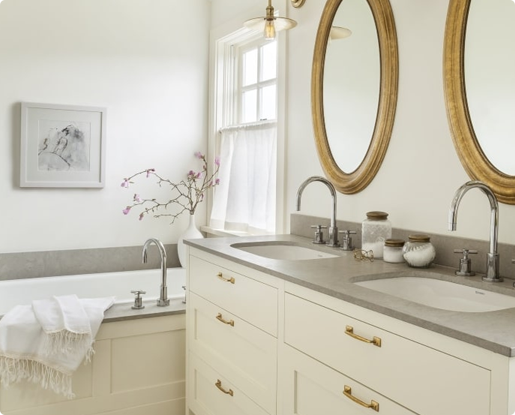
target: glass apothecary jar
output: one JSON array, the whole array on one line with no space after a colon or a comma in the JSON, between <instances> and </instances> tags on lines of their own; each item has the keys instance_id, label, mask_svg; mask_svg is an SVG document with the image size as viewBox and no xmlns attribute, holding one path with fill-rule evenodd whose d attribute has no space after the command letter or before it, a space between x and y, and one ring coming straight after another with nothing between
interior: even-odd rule
<instances>
[{"instance_id":1,"label":"glass apothecary jar","mask_svg":"<svg viewBox=\"0 0 515 415\"><path fill-rule=\"evenodd\" d=\"M384 244L383 261L391 263L402 263L405 261L403 255L403 249L405 241L398 239L386 239Z\"/></svg>"},{"instance_id":2,"label":"glass apothecary jar","mask_svg":"<svg viewBox=\"0 0 515 415\"><path fill-rule=\"evenodd\" d=\"M368 251L372 250L374 254L374 258L383 258L383 252L385 240L391 238L392 229L391 222L387 219L389 214L379 211L366 212L367 218L362 223L362 249Z\"/></svg>"},{"instance_id":3,"label":"glass apothecary jar","mask_svg":"<svg viewBox=\"0 0 515 415\"><path fill-rule=\"evenodd\" d=\"M436 256L436 251L433 245L430 241L430 237L427 235L409 235L409 241L404 245L403 252L404 258L409 266L417 268L427 268L431 266Z\"/></svg>"}]
</instances>

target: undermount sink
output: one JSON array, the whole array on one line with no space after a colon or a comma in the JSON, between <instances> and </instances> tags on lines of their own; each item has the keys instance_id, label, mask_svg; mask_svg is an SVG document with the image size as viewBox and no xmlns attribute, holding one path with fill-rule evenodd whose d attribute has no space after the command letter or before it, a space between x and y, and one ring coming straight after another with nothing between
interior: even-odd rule
<instances>
[{"instance_id":1,"label":"undermount sink","mask_svg":"<svg viewBox=\"0 0 515 415\"><path fill-rule=\"evenodd\" d=\"M448 281L421 277L397 277L355 282L355 285L367 288L417 303L435 308L452 311L467 312L486 312L506 309L515 307L515 297L498 293L487 291L472 287L466 286Z\"/></svg>"},{"instance_id":2,"label":"undermount sink","mask_svg":"<svg viewBox=\"0 0 515 415\"><path fill-rule=\"evenodd\" d=\"M259 256L271 259L295 261L298 260L307 260L329 258L333 258L338 256L332 254L308 248L293 244L269 243L261 243L263 242L251 244L239 243L231 245L233 247L253 254Z\"/></svg>"}]
</instances>

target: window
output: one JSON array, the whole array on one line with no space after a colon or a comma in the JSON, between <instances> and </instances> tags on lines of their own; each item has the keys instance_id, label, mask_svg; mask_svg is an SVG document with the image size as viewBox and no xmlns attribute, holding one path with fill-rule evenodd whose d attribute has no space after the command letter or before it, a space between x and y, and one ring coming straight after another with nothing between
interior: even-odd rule
<instances>
[{"instance_id":1,"label":"window","mask_svg":"<svg viewBox=\"0 0 515 415\"><path fill-rule=\"evenodd\" d=\"M215 189L210 224L212 228L233 232L239 232L255 234L274 233L278 230L277 175L278 134L277 133L279 77L278 60L280 47L277 40L267 41L260 34L256 35L243 29L218 41L215 62L214 118L213 135L214 147L222 160L219 174L220 185Z\"/></svg>"},{"instance_id":2,"label":"window","mask_svg":"<svg viewBox=\"0 0 515 415\"><path fill-rule=\"evenodd\" d=\"M269 42L268 40L265 44L261 43L249 47L241 48L238 59L241 64L238 86L239 106L239 122L243 124L265 120L276 120L276 106L277 98L276 94L277 70L277 41Z\"/></svg>"}]
</instances>

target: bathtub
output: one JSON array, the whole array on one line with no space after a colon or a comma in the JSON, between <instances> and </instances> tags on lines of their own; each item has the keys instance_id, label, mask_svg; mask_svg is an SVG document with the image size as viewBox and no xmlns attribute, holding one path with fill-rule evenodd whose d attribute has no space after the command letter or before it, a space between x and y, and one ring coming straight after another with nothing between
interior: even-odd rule
<instances>
[{"instance_id":1,"label":"bathtub","mask_svg":"<svg viewBox=\"0 0 515 415\"><path fill-rule=\"evenodd\" d=\"M17 304L30 304L32 300L47 298L53 295L77 294L81 298L115 296L117 304L108 311L118 308L130 312L122 319L105 319L96 337L92 362L81 366L73 376L72 383L76 399L69 400L28 382L17 383L6 389L0 385L0 413L7 415L41 415L72 414L76 415L146 413L154 415L183 415L185 411L185 395L186 325L184 311L177 313L169 311L179 304L183 305L186 270L182 268L169 268L167 281L168 296L174 304L164 308L148 302L144 310L130 311L130 304L133 300L132 290L142 290L147 292L143 297L145 301L158 298L161 279L161 270L147 270L11 280L0 281L0 317ZM151 313L146 316L142 311Z\"/></svg>"},{"instance_id":2,"label":"bathtub","mask_svg":"<svg viewBox=\"0 0 515 415\"><path fill-rule=\"evenodd\" d=\"M5 314L12 308L17 305L31 304L32 300L49 298L54 295L76 294L81 298L94 298L110 296L116 296L116 303L126 303L134 301L134 295L131 291L138 290L147 291L143 297L145 301L158 298L161 281L161 269L156 269L146 270L103 273L63 276L4 280L0 281L0 316ZM182 268L168 268L167 273L168 298L173 299L184 298L184 289L186 274L186 270Z\"/></svg>"}]
</instances>

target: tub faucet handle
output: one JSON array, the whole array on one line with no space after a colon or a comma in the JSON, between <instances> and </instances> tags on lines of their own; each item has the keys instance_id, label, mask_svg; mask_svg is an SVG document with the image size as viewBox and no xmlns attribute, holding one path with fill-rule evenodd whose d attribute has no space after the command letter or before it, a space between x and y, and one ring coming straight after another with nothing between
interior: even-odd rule
<instances>
[{"instance_id":1,"label":"tub faucet handle","mask_svg":"<svg viewBox=\"0 0 515 415\"><path fill-rule=\"evenodd\" d=\"M315 238L312 242L312 243L317 244L325 244L324 237L322 229L327 229L327 226L319 225L312 225L311 228L315 229Z\"/></svg>"},{"instance_id":2,"label":"tub faucet handle","mask_svg":"<svg viewBox=\"0 0 515 415\"><path fill-rule=\"evenodd\" d=\"M461 249L455 249L454 252L455 253L463 254L463 256L460 260L459 265L459 269L455 271L455 274L459 276L475 276L475 272L472 271L471 264L471 260L469 257L470 254L477 254L478 252L477 250Z\"/></svg>"},{"instance_id":3,"label":"tub faucet handle","mask_svg":"<svg viewBox=\"0 0 515 415\"><path fill-rule=\"evenodd\" d=\"M135 309L141 309L145 308L145 307L142 302L142 298L141 295L146 294L146 291L140 290L133 290L135 291L131 291L131 293L135 294L134 305L130 308Z\"/></svg>"}]
</instances>

